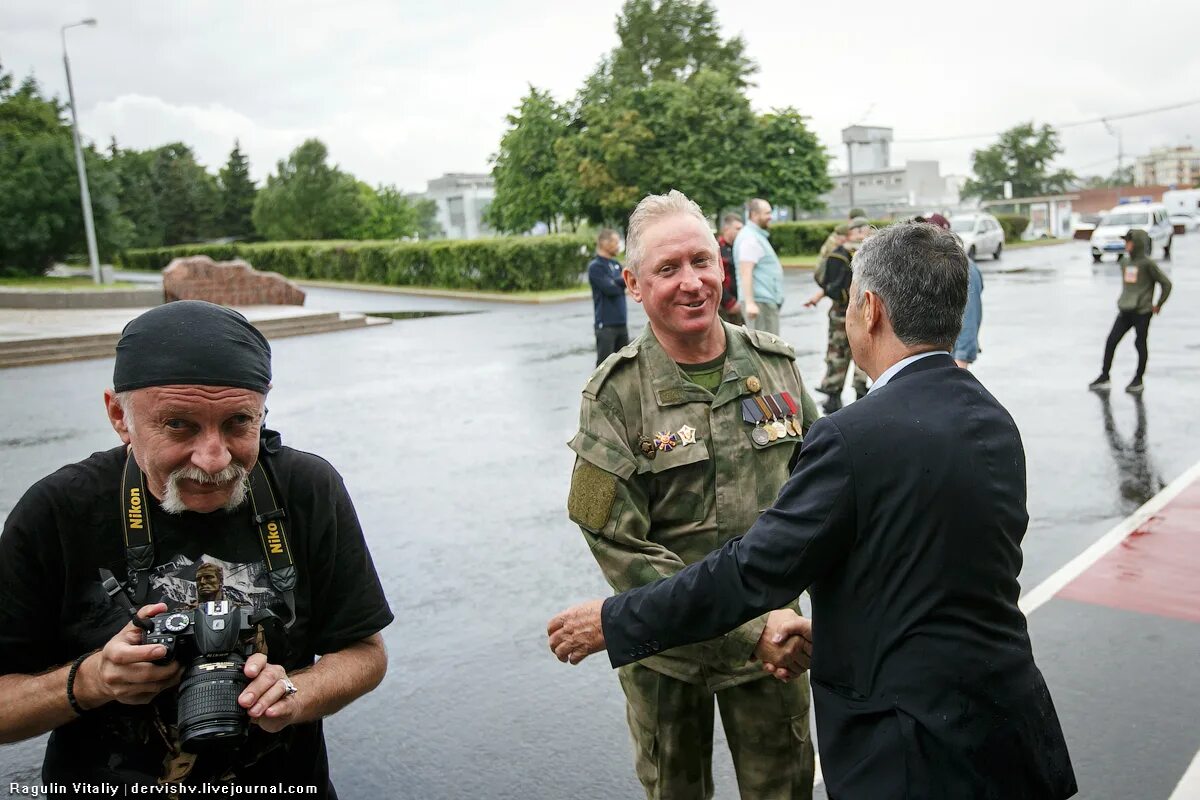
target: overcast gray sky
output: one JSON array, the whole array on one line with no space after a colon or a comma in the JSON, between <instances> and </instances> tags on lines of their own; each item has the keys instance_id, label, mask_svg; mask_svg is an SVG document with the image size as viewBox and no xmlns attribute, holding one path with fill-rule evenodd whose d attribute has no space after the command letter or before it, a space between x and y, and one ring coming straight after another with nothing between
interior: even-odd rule
<instances>
[{"instance_id":1,"label":"overcast gray sky","mask_svg":"<svg viewBox=\"0 0 1200 800\"><path fill-rule=\"evenodd\" d=\"M67 31L84 135L104 146L112 135L124 146L146 148L181 139L213 170L223 163L236 137L241 140L259 180L306 137L318 136L328 144L334 161L370 183L394 183L406 190L423 190L427 180L449 171L487 171L511 110L531 83L567 100L615 40L613 25L621 0L560 1L478 0L450 3L373 0L52 0L3 0L0 4L0 63L20 78L32 71L46 90L66 97L58 26L92 15L100 26ZM1058 123L1200 99L1200 4L1178 0L1009 0L1003 3L794 2L740 3L717 1L719 20L727 35L741 33L761 70L749 95L757 111L790 104L811 117L811 125L840 161L840 128L853 123L892 126L898 141L1000 130L1025 120ZM1200 144L1200 104L1118 123L1127 157L1160 145ZM1064 165L1084 174L1109 173L1116 165L1116 140L1097 124L1063 131ZM989 144L987 139L895 145L894 163L921 157L941 160L943 174L967 174L971 149Z\"/></svg>"}]
</instances>

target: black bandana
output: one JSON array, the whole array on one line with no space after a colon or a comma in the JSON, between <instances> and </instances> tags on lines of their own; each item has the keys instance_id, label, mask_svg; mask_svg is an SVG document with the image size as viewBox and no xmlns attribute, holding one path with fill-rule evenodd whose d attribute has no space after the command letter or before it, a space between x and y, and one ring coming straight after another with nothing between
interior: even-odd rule
<instances>
[{"instance_id":1,"label":"black bandana","mask_svg":"<svg viewBox=\"0 0 1200 800\"><path fill-rule=\"evenodd\" d=\"M145 312L127 324L117 345L113 381L114 392L121 392L153 386L198 385L242 388L266 394L271 382L270 346L264 336L241 314L231 309L201 301L183 300L168 303Z\"/></svg>"}]
</instances>

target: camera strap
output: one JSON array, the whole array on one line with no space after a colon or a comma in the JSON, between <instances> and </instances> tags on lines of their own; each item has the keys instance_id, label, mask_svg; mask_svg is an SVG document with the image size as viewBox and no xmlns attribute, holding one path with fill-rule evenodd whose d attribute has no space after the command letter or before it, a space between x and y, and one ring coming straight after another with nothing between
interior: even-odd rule
<instances>
[{"instance_id":1,"label":"camera strap","mask_svg":"<svg viewBox=\"0 0 1200 800\"><path fill-rule=\"evenodd\" d=\"M296 619L294 592L297 582L297 574L286 533L285 523L286 513L278 501L261 453L249 478L251 507L254 521L258 529L270 582L275 590L281 593L288 609L289 617L283 624L288 629Z\"/></svg>"},{"instance_id":2,"label":"camera strap","mask_svg":"<svg viewBox=\"0 0 1200 800\"><path fill-rule=\"evenodd\" d=\"M134 599L138 606L145 604L149 588L149 572L154 562L154 547L145 477L132 455L132 449L128 448L122 482L121 503L126 556L127 576Z\"/></svg>"},{"instance_id":3,"label":"camera strap","mask_svg":"<svg viewBox=\"0 0 1200 800\"><path fill-rule=\"evenodd\" d=\"M261 453L249 477L250 507L253 521L258 531L270 583L282 596L290 616L283 624L286 629L295 622L295 593L297 574L286 532L286 512L279 502L265 462L265 453ZM149 592L149 573L153 565L155 553L145 476L129 449L127 455L122 481L122 512L128 584L137 607L145 605Z\"/></svg>"}]
</instances>

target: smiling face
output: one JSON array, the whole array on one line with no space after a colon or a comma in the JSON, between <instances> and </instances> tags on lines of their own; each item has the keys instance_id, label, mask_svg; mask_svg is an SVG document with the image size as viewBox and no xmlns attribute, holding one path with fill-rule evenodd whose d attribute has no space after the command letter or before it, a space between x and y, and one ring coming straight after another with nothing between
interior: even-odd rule
<instances>
[{"instance_id":1,"label":"smiling face","mask_svg":"<svg viewBox=\"0 0 1200 800\"><path fill-rule=\"evenodd\" d=\"M265 396L250 390L226 387L190 386L149 387L133 391L125 408L111 391L105 393L105 399L110 421L125 443L132 445L134 458L146 476L149 490L170 511L187 510L206 513L226 507L244 495L244 476L256 464Z\"/></svg>"},{"instance_id":2,"label":"smiling face","mask_svg":"<svg viewBox=\"0 0 1200 800\"><path fill-rule=\"evenodd\" d=\"M715 238L705 223L693 216L682 214L670 214L651 223L642 233L641 242L642 259L637 272L626 270L626 280L635 299L642 303L653 328L660 338L665 336L683 341L706 336L720 325L717 314L722 289L723 271Z\"/></svg>"}]
</instances>

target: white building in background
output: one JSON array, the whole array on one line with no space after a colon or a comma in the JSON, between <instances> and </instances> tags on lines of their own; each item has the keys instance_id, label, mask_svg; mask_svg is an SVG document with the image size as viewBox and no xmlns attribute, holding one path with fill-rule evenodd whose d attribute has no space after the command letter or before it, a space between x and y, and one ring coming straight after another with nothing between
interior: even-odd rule
<instances>
[{"instance_id":1,"label":"white building in background","mask_svg":"<svg viewBox=\"0 0 1200 800\"><path fill-rule=\"evenodd\" d=\"M494 230L485 222L484 213L495 197L494 181L490 174L462 173L447 173L440 177L429 181L424 196L437 204L437 220L445 232L445 237L449 239L476 239L494 235Z\"/></svg>"},{"instance_id":2,"label":"white building in background","mask_svg":"<svg viewBox=\"0 0 1200 800\"><path fill-rule=\"evenodd\" d=\"M1135 164L1134 177L1136 186L1177 186L1186 184L1193 185L1200 184L1200 150L1190 146L1166 147L1152 149L1148 155L1138 157Z\"/></svg>"},{"instance_id":3,"label":"white building in background","mask_svg":"<svg viewBox=\"0 0 1200 800\"><path fill-rule=\"evenodd\" d=\"M853 206L864 209L871 218L922 212L936 208L953 208L959 204L962 179L957 176L941 176L939 162L930 160L909 161L903 166L891 166L892 129L884 127L852 126L842 130L842 137L848 148L849 171L829 174L834 186L832 191L822 196L828 217L844 217Z\"/></svg>"}]
</instances>

